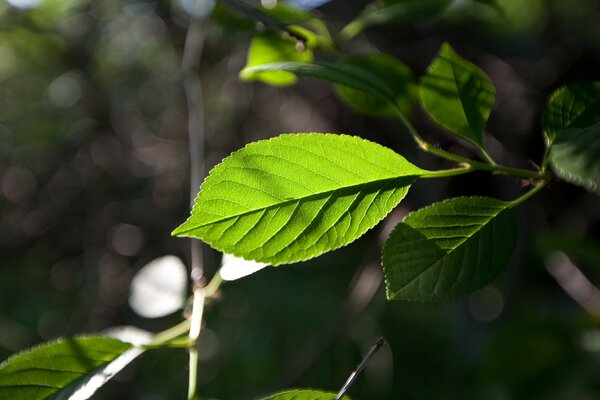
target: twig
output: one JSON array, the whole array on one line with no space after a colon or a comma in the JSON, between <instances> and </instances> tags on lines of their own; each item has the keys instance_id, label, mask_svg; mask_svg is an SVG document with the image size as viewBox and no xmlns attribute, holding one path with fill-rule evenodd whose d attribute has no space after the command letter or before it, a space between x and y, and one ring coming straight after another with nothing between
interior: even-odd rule
<instances>
[{"instance_id":1,"label":"twig","mask_svg":"<svg viewBox=\"0 0 600 400\"><path fill-rule=\"evenodd\" d=\"M204 176L204 116L202 88L198 72L206 31L207 20L201 18L192 18L188 27L184 48L182 64L182 73L188 113L188 125L190 168L190 201L193 205L194 198ZM200 283L204 274L203 267L203 251L201 242L195 239L191 239L191 280L196 284Z\"/></svg>"},{"instance_id":2,"label":"twig","mask_svg":"<svg viewBox=\"0 0 600 400\"><path fill-rule=\"evenodd\" d=\"M303 35L288 28L289 24L283 23L258 10L242 1L236 0L220 0L221 3L247 17L263 24L264 26L278 30L285 33L306 45L307 39Z\"/></svg>"},{"instance_id":3,"label":"twig","mask_svg":"<svg viewBox=\"0 0 600 400\"><path fill-rule=\"evenodd\" d=\"M196 286L193 295L193 303L189 334L189 375L188 400L194 400L198 399L197 386L197 377L198 373L197 369L198 365L198 354L197 345L201 330L205 298L205 291L203 287Z\"/></svg>"},{"instance_id":4,"label":"twig","mask_svg":"<svg viewBox=\"0 0 600 400\"><path fill-rule=\"evenodd\" d=\"M348 390L358 376L366 366L370 360L374 355L385 343L384 338L379 338L372 346L368 353L363 359L356 369L352 372L347 380L338 393L335 400L341 400L344 395Z\"/></svg>"},{"instance_id":5,"label":"twig","mask_svg":"<svg viewBox=\"0 0 600 400\"><path fill-rule=\"evenodd\" d=\"M196 192L200 186L204 173L204 116L202 88L198 70L203 48L208 21L204 18L192 17L187 30L182 60L182 74L188 114L188 127L190 166L190 202L193 203ZM193 302L192 313L189 331L189 375L188 400L195 400L199 397L197 392L198 358L197 342L201 329L205 297L204 283L203 278L204 272L202 243L195 239L190 240L191 257L191 271L190 275L193 282Z\"/></svg>"}]
</instances>

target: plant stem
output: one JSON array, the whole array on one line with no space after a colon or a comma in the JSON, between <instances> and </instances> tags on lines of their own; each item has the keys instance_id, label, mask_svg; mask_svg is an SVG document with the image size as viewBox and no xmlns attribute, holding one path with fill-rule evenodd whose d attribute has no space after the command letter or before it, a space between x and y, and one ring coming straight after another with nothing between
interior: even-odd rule
<instances>
[{"instance_id":1,"label":"plant stem","mask_svg":"<svg viewBox=\"0 0 600 400\"><path fill-rule=\"evenodd\" d=\"M193 17L190 21L186 36L181 67L188 114L188 131L190 166L190 201L193 205L196 192L199 188L204 175L204 117L202 88L198 70L207 29L207 19ZM203 277L203 258L202 243L192 238L190 243L191 253L191 279L197 284Z\"/></svg>"},{"instance_id":2,"label":"plant stem","mask_svg":"<svg viewBox=\"0 0 600 400\"><path fill-rule=\"evenodd\" d=\"M509 205L510 208L514 207L524 202L539 192L547 185L549 181L549 177L545 177L541 182L536 185L530 190L520 197L510 202Z\"/></svg>"},{"instance_id":3,"label":"plant stem","mask_svg":"<svg viewBox=\"0 0 600 400\"><path fill-rule=\"evenodd\" d=\"M462 167L443 170L430 171L426 174L421 175L420 178L437 178L450 177L454 176L461 175L472 172L475 168L474 169L471 165L467 165L469 166Z\"/></svg>"},{"instance_id":4,"label":"plant stem","mask_svg":"<svg viewBox=\"0 0 600 400\"><path fill-rule=\"evenodd\" d=\"M158 345L163 344L189 332L190 326L190 320L185 320L180 323L170 328L155 335L154 339L150 345Z\"/></svg>"},{"instance_id":5,"label":"plant stem","mask_svg":"<svg viewBox=\"0 0 600 400\"><path fill-rule=\"evenodd\" d=\"M476 161L441 149L431 144L424 140L410 121L403 113L400 109L397 104L393 104L401 121L417 145L423 150L439 157L471 167L471 171L463 171L462 173L470 172L473 170L483 170L490 171L502 174L516 176L526 178L540 178L544 175L540 171L536 171L497 165L495 162L484 149L481 149L482 155L486 159L487 163ZM451 176L442 174L441 176Z\"/></svg>"},{"instance_id":6,"label":"plant stem","mask_svg":"<svg viewBox=\"0 0 600 400\"><path fill-rule=\"evenodd\" d=\"M194 400L198 399L197 387L198 365L198 354L197 345L201 330L205 300L205 288L195 285L193 296L192 317L191 315L189 334L189 375L188 400Z\"/></svg>"},{"instance_id":7,"label":"plant stem","mask_svg":"<svg viewBox=\"0 0 600 400\"><path fill-rule=\"evenodd\" d=\"M489 154L485 149L481 148L480 147L480 151L482 156L485 161L491 165L496 166L497 166L497 163L495 161Z\"/></svg>"}]
</instances>

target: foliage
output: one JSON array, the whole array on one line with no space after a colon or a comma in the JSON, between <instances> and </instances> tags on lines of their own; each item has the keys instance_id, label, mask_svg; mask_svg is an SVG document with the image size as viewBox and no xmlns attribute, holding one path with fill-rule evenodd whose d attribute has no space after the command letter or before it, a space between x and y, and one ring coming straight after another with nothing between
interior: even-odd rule
<instances>
[{"instance_id":1,"label":"foliage","mask_svg":"<svg viewBox=\"0 0 600 400\"><path fill-rule=\"evenodd\" d=\"M335 258L324 254L356 242L367 249L372 230L398 206L416 208L390 231L382 230L382 265L388 299L427 303L446 301L466 296L476 315L490 315L476 305L497 305L493 283L514 256L520 229L515 215L526 201L541 202L539 194L561 180L597 193L600 186L600 83L586 79L560 86L549 98L541 117L542 132L537 137L542 156L525 156L534 164L524 168L505 161L508 151L498 150L504 137L492 137L493 111L505 105L495 100L505 88L481 69L444 42L419 81L414 65L382 52L348 55L343 52L364 30L389 25L437 21L486 21L493 12L496 28L504 13L515 10L498 2L470 1L455 7L451 2L402 0L371 3L339 31L330 34L331 24L317 13L282 4L270 9L236 1L222 3L246 14L240 23L223 5L214 9L216 24L208 40L234 32L247 38L249 16L262 22L249 45L246 63L238 76L245 81L260 81L277 87L297 84L299 75L329 82L340 100L361 115L391 118L390 124L400 123L418 148L433 158L423 158L396 135L390 140L327 133L294 133L251 142L216 164L200 188L189 217L172 235L198 238L226 255L221 265L237 273L216 273L208 283L194 282L187 318L137 346L104 336L64 338L16 354L0 365L0 398L87 398L142 352L165 348L187 348L190 356L189 399L197 398L199 392L220 397L265 391L236 384L240 374L230 374L233 383L205 391L195 382L203 348L209 348L213 326L222 335L237 335L237 330L210 313L205 317L203 307L218 303L221 283L236 280L258 271L267 278L270 265L297 263L323 255L314 263L335 264ZM68 109L80 103L84 78L95 77L87 85L96 88L107 82L116 100L129 84L118 72L130 65L137 85L154 69L140 60L140 55L152 54L162 77L138 89L134 97L149 98L162 91L164 98L148 103L142 113L114 106L98 111L94 102L86 112L110 113L109 123L126 127L129 143L144 143L132 152L153 168L138 168L138 179L162 171L162 182L181 182L182 170L176 144L139 132L180 119L180 112L163 113L150 124L130 121L140 113L152 119L162 107L172 106L167 88L178 67L171 41L148 28L154 15L144 4L131 7L110 29L133 33L107 35L86 73L66 72L51 81L47 93L55 107ZM470 399L485 390L484 397L542 398L548 391L524 388L528 383L553 372L562 361L589 368L596 360L580 356L570 337L557 328L549 338L540 327L523 326L528 345L514 352L519 355L533 348L531 362L512 372L502 354L520 332L498 330L483 360L481 386L468 382L477 373L453 360L449 373L463 370L458 391ZM405 343L423 339L432 350L437 344L427 339L447 330L416 319L414 309L440 315L440 306L395 303L381 306L397 312L390 318L413 322L416 330L412 339L403 322L387 329L387 337L402 337L402 360L423 360L428 369L441 352L420 352ZM305 321L286 309L288 330L300 335L310 322L322 326L314 310L327 310L329 290L296 277L310 303ZM60 124L51 119L37 127L9 102L0 121L39 139L49 131L66 143L80 139L61 134ZM7 55L26 47L29 58L39 63L62 49L64 38L37 39L27 48L27 33L18 29L11 33L13 47L0 47ZM150 272L169 259L181 267L177 257L164 257L149 263L136 278L131 299L141 295L138 283L146 279L143 296L160 299L162 272ZM119 175L119 146L109 139L90 145L90 158L108 174ZM421 200L410 199L410 187L440 187L431 180L467 175L458 179L468 182L458 197L450 190L437 202L419 192ZM123 223L111 229L111 247L124 258L136 255L135 242L142 235L137 227ZM269 282L262 287L256 277L242 280L264 298L260 310L300 298ZM15 188L31 179L25 162L3 175L2 190L15 203L27 198ZM337 394L307 388L273 394L263 400L332 400ZM74 199L68 198L69 178L48 189L49 198L56 198L65 216ZM166 311L146 312L146 317L161 317L183 306L181 270ZM240 110L222 108L223 102L208 99L206 114L225 124ZM428 393L421 398L439 398L446 390L442 386L402 387L391 398L407 397L397 393ZM250 357L252 368L241 362L240 371L277 371L283 368L265 357ZM464 149L443 145L425 129L432 123L448 131L452 140L467 144ZM547 250L562 249L570 255L594 254L595 241L582 251L575 239L552 245ZM479 193L481 182L490 185L495 174L517 186L484 196ZM260 344L282 341L263 327L247 347L251 355L260 351ZM31 68L31 61L18 66L14 54L0 72L20 82L19 68ZM184 8L178 12L193 15L188 32L211 11ZM566 372L563 393L576 386L580 395L596 393L584 383L571 385ZM34 22L43 20L43 7L19 15ZM64 176L85 170L80 154ZM160 215L139 206L131 208L156 221ZM347 259L359 260L371 251L360 249ZM577 320L570 328L583 333L588 325ZM426 376L407 362L407 375ZM338 271L328 278L333 281L351 280ZM431 121L419 121L418 102ZM277 112L272 102L260 112ZM28 98L43 96L34 86ZM205 79L210 90L219 80ZM377 398L366 389L361 398ZM89 56L83 41L78 52ZM552 256L545 266L553 274ZM300 300L284 304L300 308ZM77 120L84 128L89 116ZM63 55L78 60L79 53ZM85 179L96 179L92 169ZM172 191L181 194L181 183ZM474 191L478 196L461 196Z\"/></svg>"}]
</instances>

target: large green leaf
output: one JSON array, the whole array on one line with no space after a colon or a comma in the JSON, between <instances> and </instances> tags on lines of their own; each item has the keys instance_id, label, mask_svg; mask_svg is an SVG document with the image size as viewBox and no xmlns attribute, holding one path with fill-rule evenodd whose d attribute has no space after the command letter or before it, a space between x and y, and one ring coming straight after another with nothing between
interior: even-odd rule
<instances>
[{"instance_id":1,"label":"large green leaf","mask_svg":"<svg viewBox=\"0 0 600 400\"><path fill-rule=\"evenodd\" d=\"M174 231L174 235L200 238L218 250L248 259L275 265L305 260L350 243L379 222L404 198L412 181L427 172L411 164L401 156L387 148L360 138L342 135L312 133L308 134L285 134L272 139L255 142L234 153L214 168L202 185L189 219Z\"/></svg>"},{"instance_id":2,"label":"large green leaf","mask_svg":"<svg viewBox=\"0 0 600 400\"><path fill-rule=\"evenodd\" d=\"M248 53L246 66L240 73L240 78L247 81L259 80L272 85L281 86L294 84L297 80L296 76L292 73L284 71L253 71L250 67L277 62L285 61L308 62L312 60L313 56L310 46L298 47L296 39L283 37L280 33L272 30L268 30L256 35L252 41Z\"/></svg>"},{"instance_id":3,"label":"large green leaf","mask_svg":"<svg viewBox=\"0 0 600 400\"><path fill-rule=\"evenodd\" d=\"M359 55L346 58L344 63L366 70L375 75L387 84L394 94L396 104L400 109L404 115L410 115L415 102L417 89L415 79L411 70L406 66L394 58L384 54L378 53L376 54ZM341 99L352 108L369 116L382 117L398 117L398 112L396 108L388 102L359 90L343 85L336 85L336 90Z\"/></svg>"},{"instance_id":4,"label":"large green leaf","mask_svg":"<svg viewBox=\"0 0 600 400\"><path fill-rule=\"evenodd\" d=\"M479 147L483 147L483 132L495 98L495 88L491 81L481 69L458 55L446 42L441 48L439 54L429 67L421 83L421 98L423 107L433 120L446 129Z\"/></svg>"},{"instance_id":5,"label":"large green leaf","mask_svg":"<svg viewBox=\"0 0 600 400\"><path fill-rule=\"evenodd\" d=\"M393 90L384 82L376 76L368 71L355 66L341 63L325 62L306 63L298 62L276 62L278 63L264 64L246 69L248 73L259 73L265 71L284 71L291 72L298 75L311 77L327 81L333 83L344 85L364 92L391 104L395 104L396 98Z\"/></svg>"},{"instance_id":6,"label":"large green leaf","mask_svg":"<svg viewBox=\"0 0 600 400\"><path fill-rule=\"evenodd\" d=\"M115 339L98 336L90 336L71 339L61 339L57 341L44 344L17 354L13 356L0 365L0 399L23 400L51 399L68 398L62 394L66 392L72 394L92 377L117 359L129 350L133 350L131 344ZM108 379L101 378L103 383Z\"/></svg>"},{"instance_id":7,"label":"large green leaf","mask_svg":"<svg viewBox=\"0 0 600 400\"><path fill-rule=\"evenodd\" d=\"M290 390L271 395L266 397L260 400L335 400L337 395L336 393L317 391L318 390L302 389L298 389L296 390ZM350 400L349 396L344 396L341 400Z\"/></svg>"},{"instance_id":8,"label":"large green leaf","mask_svg":"<svg viewBox=\"0 0 600 400\"><path fill-rule=\"evenodd\" d=\"M585 128L570 128L559 133L551 149L550 160L553 168L560 177L569 182L587 188L588 190L600 193L600 122Z\"/></svg>"},{"instance_id":9,"label":"large green leaf","mask_svg":"<svg viewBox=\"0 0 600 400\"><path fill-rule=\"evenodd\" d=\"M556 90L550 97L544 111L542 119L542 124L544 131L551 143L557 136L562 130L572 127L577 128L585 128L595 123L600 121L600 82L578 82L561 87Z\"/></svg>"},{"instance_id":10,"label":"large green leaf","mask_svg":"<svg viewBox=\"0 0 600 400\"><path fill-rule=\"evenodd\" d=\"M398 224L385 243L383 251L383 263L388 299L430 302L449 300L472 292L491 282L508 263L515 247L517 235L517 225L508 203L496 199L483 197L460 197L433 204L409 214L402 223Z\"/></svg>"}]
</instances>

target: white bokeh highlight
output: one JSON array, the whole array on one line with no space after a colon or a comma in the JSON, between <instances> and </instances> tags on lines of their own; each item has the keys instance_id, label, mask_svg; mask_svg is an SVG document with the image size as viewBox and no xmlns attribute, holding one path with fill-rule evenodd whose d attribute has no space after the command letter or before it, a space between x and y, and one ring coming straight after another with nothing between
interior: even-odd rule
<instances>
[{"instance_id":1,"label":"white bokeh highlight","mask_svg":"<svg viewBox=\"0 0 600 400\"><path fill-rule=\"evenodd\" d=\"M145 265L135 276L132 281L129 300L129 304L134 311L140 316L148 318L159 318L170 314L182 308L185 302L186 289L187 283L187 273L186 268L182 261L176 256L170 255L158 258Z\"/></svg>"}]
</instances>

